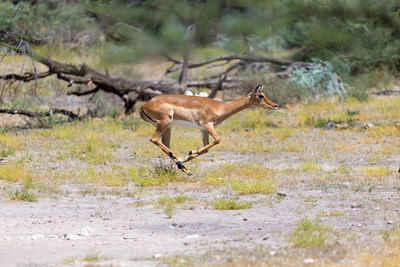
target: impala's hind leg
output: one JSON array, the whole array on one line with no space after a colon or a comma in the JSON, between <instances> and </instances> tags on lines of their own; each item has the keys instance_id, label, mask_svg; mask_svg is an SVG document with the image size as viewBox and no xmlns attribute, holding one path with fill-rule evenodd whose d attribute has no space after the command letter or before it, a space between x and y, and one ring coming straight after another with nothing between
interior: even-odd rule
<instances>
[{"instance_id":1,"label":"impala's hind leg","mask_svg":"<svg viewBox=\"0 0 400 267\"><path fill-rule=\"evenodd\" d=\"M162 134L162 143L169 148L170 148L171 131L171 128L167 128Z\"/></svg>"},{"instance_id":2,"label":"impala's hind leg","mask_svg":"<svg viewBox=\"0 0 400 267\"><path fill-rule=\"evenodd\" d=\"M173 151L165 144L161 141L162 137L168 135L168 132L166 132L169 128L169 124L164 122L158 121L156 131L153 136L150 140L152 143L156 145L176 164L178 168L184 172L189 175L191 175L191 174L182 163L182 161L178 158L177 154ZM165 131L167 135L164 135ZM168 146L169 144L169 139L168 141Z\"/></svg>"}]
</instances>

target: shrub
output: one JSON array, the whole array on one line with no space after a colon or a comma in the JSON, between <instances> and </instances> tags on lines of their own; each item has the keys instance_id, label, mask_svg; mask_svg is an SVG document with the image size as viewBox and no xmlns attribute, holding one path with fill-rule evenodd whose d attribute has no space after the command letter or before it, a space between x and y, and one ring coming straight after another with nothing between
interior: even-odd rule
<instances>
[{"instance_id":1,"label":"shrub","mask_svg":"<svg viewBox=\"0 0 400 267\"><path fill-rule=\"evenodd\" d=\"M249 209L252 207L253 203L254 202L250 202L244 201L238 202L234 199L217 199L219 200L215 200L213 205L215 209L220 210L232 210L245 209Z\"/></svg>"},{"instance_id":2,"label":"shrub","mask_svg":"<svg viewBox=\"0 0 400 267\"><path fill-rule=\"evenodd\" d=\"M294 243L295 245L300 247L319 246L323 245L328 237L327 232L329 228L320 223L319 219L317 218L313 221L307 218L305 218L298 222L295 230L290 237L290 241Z\"/></svg>"}]
</instances>

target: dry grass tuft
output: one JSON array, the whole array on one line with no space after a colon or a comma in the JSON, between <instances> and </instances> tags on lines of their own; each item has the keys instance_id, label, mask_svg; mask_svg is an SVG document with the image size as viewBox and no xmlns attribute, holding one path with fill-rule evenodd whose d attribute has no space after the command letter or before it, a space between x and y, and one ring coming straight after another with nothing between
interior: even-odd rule
<instances>
[{"instance_id":1,"label":"dry grass tuft","mask_svg":"<svg viewBox=\"0 0 400 267\"><path fill-rule=\"evenodd\" d=\"M213 207L218 210L234 210L245 209L249 209L252 207L253 203L254 202L244 201L239 201L239 202L234 199L216 199L213 204Z\"/></svg>"},{"instance_id":2,"label":"dry grass tuft","mask_svg":"<svg viewBox=\"0 0 400 267\"><path fill-rule=\"evenodd\" d=\"M379 177L386 176L392 173L392 172L389 167L377 166L367 166L362 168L361 167L361 172L366 175L370 177Z\"/></svg>"}]
</instances>

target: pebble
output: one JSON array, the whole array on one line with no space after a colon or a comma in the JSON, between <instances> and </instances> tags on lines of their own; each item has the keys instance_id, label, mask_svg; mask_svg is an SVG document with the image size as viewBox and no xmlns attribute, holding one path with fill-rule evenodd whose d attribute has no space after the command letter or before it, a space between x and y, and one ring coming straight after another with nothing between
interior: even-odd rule
<instances>
[{"instance_id":1,"label":"pebble","mask_svg":"<svg viewBox=\"0 0 400 267\"><path fill-rule=\"evenodd\" d=\"M82 238L79 236L74 234L66 233L68 234L64 234L64 236L63 236L65 240L76 240Z\"/></svg>"},{"instance_id":2,"label":"pebble","mask_svg":"<svg viewBox=\"0 0 400 267\"><path fill-rule=\"evenodd\" d=\"M81 230L81 231L80 235L83 236L87 237L90 236L91 232L93 232L93 229L91 227L87 226L85 227Z\"/></svg>"},{"instance_id":3,"label":"pebble","mask_svg":"<svg viewBox=\"0 0 400 267\"><path fill-rule=\"evenodd\" d=\"M162 254L160 253L156 253L152 256L155 258L159 258L162 257Z\"/></svg>"},{"instance_id":4,"label":"pebble","mask_svg":"<svg viewBox=\"0 0 400 267\"><path fill-rule=\"evenodd\" d=\"M278 253L275 251L270 251L269 254L270 256L274 256Z\"/></svg>"},{"instance_id":5,"label":"pebble","mask_svg":"<svg viewBox=\"0 0 400 267\"><path fill-rule=\"evenodd\" d=\"M282 197L286 197L288 195L286 193L282 192L277 192L277 195Z\"/></svg>"}]
</instances>

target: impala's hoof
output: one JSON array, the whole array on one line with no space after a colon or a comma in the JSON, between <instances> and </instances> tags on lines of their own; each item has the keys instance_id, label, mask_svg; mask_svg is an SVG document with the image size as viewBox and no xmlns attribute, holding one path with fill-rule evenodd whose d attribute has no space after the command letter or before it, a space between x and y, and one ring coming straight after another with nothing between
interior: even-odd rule
<instances>
[{"instance_id":1,"label":"impala's hoof","mask_svg":"<svg viewBox=\"0 0 400 267\"><path fill-rule=\"evenodd\" d=\"M194 151L192 149L188 154L189 156L194 154Z\"/></svg>"},{"instance_id":2,"label":"impala's hoof","mask_svg":"<svg viewBox=\"0 0 400 267\"><path fill-rule=\"evenodd\" d=\"M187 173L188 176L193 176L193 173L189 171Z\"/></svg>"},{"instance_id":3,"label":"impala's hoof","mask_svg":"<svg viewBox=\"0 0 400 267\"><path fill-rule=\"evenodd\" d=\"M181 161L177 161L176 164L178 168L178 169L182 169L183 165Z\"/></svg>"}]
</instances>

